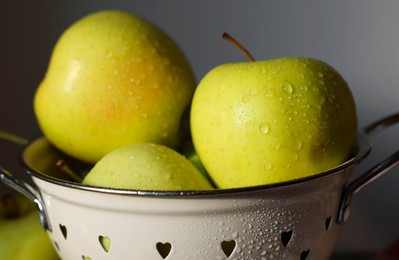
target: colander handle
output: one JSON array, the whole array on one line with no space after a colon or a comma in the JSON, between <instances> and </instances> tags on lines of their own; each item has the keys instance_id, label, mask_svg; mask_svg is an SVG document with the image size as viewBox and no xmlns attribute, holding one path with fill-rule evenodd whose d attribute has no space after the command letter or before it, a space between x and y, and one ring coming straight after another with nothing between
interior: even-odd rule
<instances>
[{"instance_id":1,"label":"colander handle","mask_svg":"<svg viewBox=\"0 0 399 260\"><path fill-rule=\"evenodd\" d=\"M338 215L337 223L344 224L347 220L349 216L349 205L354 194L358 192L367 185L375 180L387 172L394 167L399 163L399 151L397 151L371 168L367 171L349 183L344 192L339 210ZM391 126L399 122L399 112L381 119L376 122L371 124L363 129L366 136L370 137Z\"/></svg>"},{"instance_id":2,"label":"colander handle","mask_svg":"<svg viewBox=\"0 0 399 260\"><path fill-rule=\"evenodd\" d=\"M2 167L0 167L0 181L7 185L18 192L24 195L29 199L35 203L38 209L39 213L39 219L40 223L45 230L51 231L51 227L49 223L45 208L43 203L40 197L40 193L34 189L31 185L19 179L14 176L8 171ZM21 146L24 146L28 144L28 140L24 139L24 138L8 132L0 131L0 139L8 141Z\"/></svg>"}]
</instances>

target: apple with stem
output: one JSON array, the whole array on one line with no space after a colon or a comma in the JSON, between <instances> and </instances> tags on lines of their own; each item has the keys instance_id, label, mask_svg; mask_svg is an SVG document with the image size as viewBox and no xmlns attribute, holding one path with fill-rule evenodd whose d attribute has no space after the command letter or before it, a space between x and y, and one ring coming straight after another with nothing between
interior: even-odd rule
<instances>
[{"instance_id":1,"label":"apple with stem","mask_svg":"<svg viewBox=\"0 0 399 260\"><path fill-rule=\"evenodd\" d=\"M232 63L218 66L206 74L195 91L191 109L191 132L194 145L201 161L217 186L221 188L230 188L268 184L293 180L320 173L338 166L350 157L356 148L357 118L355 103L349 87L342 76L332 67L326 63L316 59L300 57L287 57L269 60L255 61ZM228 34L223 35L244 50L246 50Z\"/></svg>"}]
</instances>

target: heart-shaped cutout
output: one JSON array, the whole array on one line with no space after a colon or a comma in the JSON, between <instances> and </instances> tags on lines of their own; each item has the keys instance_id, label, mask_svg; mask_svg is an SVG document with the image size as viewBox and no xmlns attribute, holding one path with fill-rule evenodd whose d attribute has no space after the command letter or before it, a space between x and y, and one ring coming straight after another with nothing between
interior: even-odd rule
<instances>
[{"instance_id":1,"label":"heart-shaped cutout","mask_svg":"<svg viewBox=\"0 0 399 260\"><path fill-rule=\"evenodd\" d=\"M331 216L327 218L326 217L325 224L325 228L327 232L331 226L332 221L332 217Z\"/></svg>"},{"instance_id":2,"label":"heart-shaped cutout","mask_svg":"<svg viewBox=\"0 0 399 260\"><path fill-rule=\"evenodd\" d=\"M284 247L286 247L289 243L291 240L293 233L293 231L291 230L287 230L289 231L282 232L281 236L281 240Z\"/></svg>"},{"instance_id":3,"label":"heart-shaped cutout","mask_svg":"<svg viewBox=\"0 0 399 260\"><path fill-rule=\"evenodd\" d=\"M160 254L163 259L167 259L165 258L170 254L172 247L172 245L171 244L167 242L168 243L163 243L159 242L156 244L156 248L159 254Z\"/></svg>"},{"instance_id":4,"label":"heart-shaped cutout","mask_svg":"<svg viewBox=\"0 0 399 260\"><path fill-rule=\"evenodd\" d=\"M230 257L232 254L236 246L236 242L233 240L229 240L231 241L222 241L221 243L221 247L224 253L227 257Z\"/></svg>"},{"instance_id":5,"label":"heart-shaped cutout","mask_svg":"<svg viewBox=\"0 0 399 260\"><path fill-rule=\"evenodd\" d=\"M111 245L111 239L109 237L105 236L99 236L99 241L103 249L108 253L110 249Z\"/></svg>"},{"instance_id":6,"label":"heart-shaped cutout","mask_svg":"<svg viewBox=\"0 0 399 260\"><path fill-rule=\"evenodd\" d=\"M67 240L67 230L66 226L65 226L61 224L59 224L60 229L62 234L65 240L66 238Z\"/></svg>"},{"instance_id":7,"label":"heart-shaped cutout","mask_svg":"<svg viewBox=\"0 0 399 260\"><path fill-rule=\"evenodd\" d=\"M310 252L310 249L303 251L300 256L300 260L306 260Z\"/></svg>"}]
</instances>

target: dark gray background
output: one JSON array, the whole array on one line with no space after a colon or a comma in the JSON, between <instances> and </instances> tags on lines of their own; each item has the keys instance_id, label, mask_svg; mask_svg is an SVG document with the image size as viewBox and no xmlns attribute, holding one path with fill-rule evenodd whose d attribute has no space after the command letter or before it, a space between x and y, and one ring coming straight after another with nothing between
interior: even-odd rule
<instances>
[{"instance_id":1,"label":"dark gray background","mask_svg":"<svg viewBox=\"0 0 399 260\"><path fill-rule=\"evenodd\" d=\"M118 9L133 12L152 21L171 35L184 51L191 62L198 80L209 70L218 64L246 59L235 47L220 38L221 32L225 30L242 42L258 60L286 56L308 56L325 60L341 72L351 87L356 100L360 127L399 110L398 99L399 93L399 1L373 1L369 0L335 1L269 1L211 0L195 1L173 0L166 1L158 0L136 1L118 0L86 1L76 0L62 1L48 0L26 1L16 0L0 2L0 27L1 31L0 50L0 127L32 139L40 134L32 109L32 98L37 86L44 75L53 46L64 29L84 15L100 9ZM352 214L337 246L337 251L377 251L399 235L399 182L398 169L395 169L363 190L352 200ZM359 167L358 174L399 147L397 135L398 128L394 128L373 139L374 153ZM2 142L0 164L19 172L17 154L19 150ZM5 191L4 186L0 185L0 190Z\"/></svg>"}]
</instances>

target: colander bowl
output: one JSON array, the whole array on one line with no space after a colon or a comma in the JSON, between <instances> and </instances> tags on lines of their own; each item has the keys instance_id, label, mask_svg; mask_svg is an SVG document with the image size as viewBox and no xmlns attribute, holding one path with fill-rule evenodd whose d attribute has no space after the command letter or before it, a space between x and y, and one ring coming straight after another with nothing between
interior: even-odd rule
<instances>
[{"instance_id":1,"label":"colander bowl","mask_svg":"<svg viewBox=\"0 0 399 260\"><path fill-rule=\"evenodd\" d=\"M224 189L208 191L144 191L101 188L85 186L75 182L66 180L57 170L55 165L60 156L65 156L56 149L44 138L39 138L29 143L22 152L22 161L33 182L33 186L16 178L4 169L0 168L0 180L32 199L38 205L40 221L51 239L61 259L144 259L148 260L177 259L300 259L328 259L332 252L342 229L349 216L349 205L352 196L366 185L389 170L399 162L399 154L395 153L356 178L351 179L352 174L357 165L366 158L371 148L368 141L369 136L399 121L399 114L381 119L358 133L358 151L352 158L336 168L310 177L277 184L233 189Z\"/></svg>"}]
</instances>

